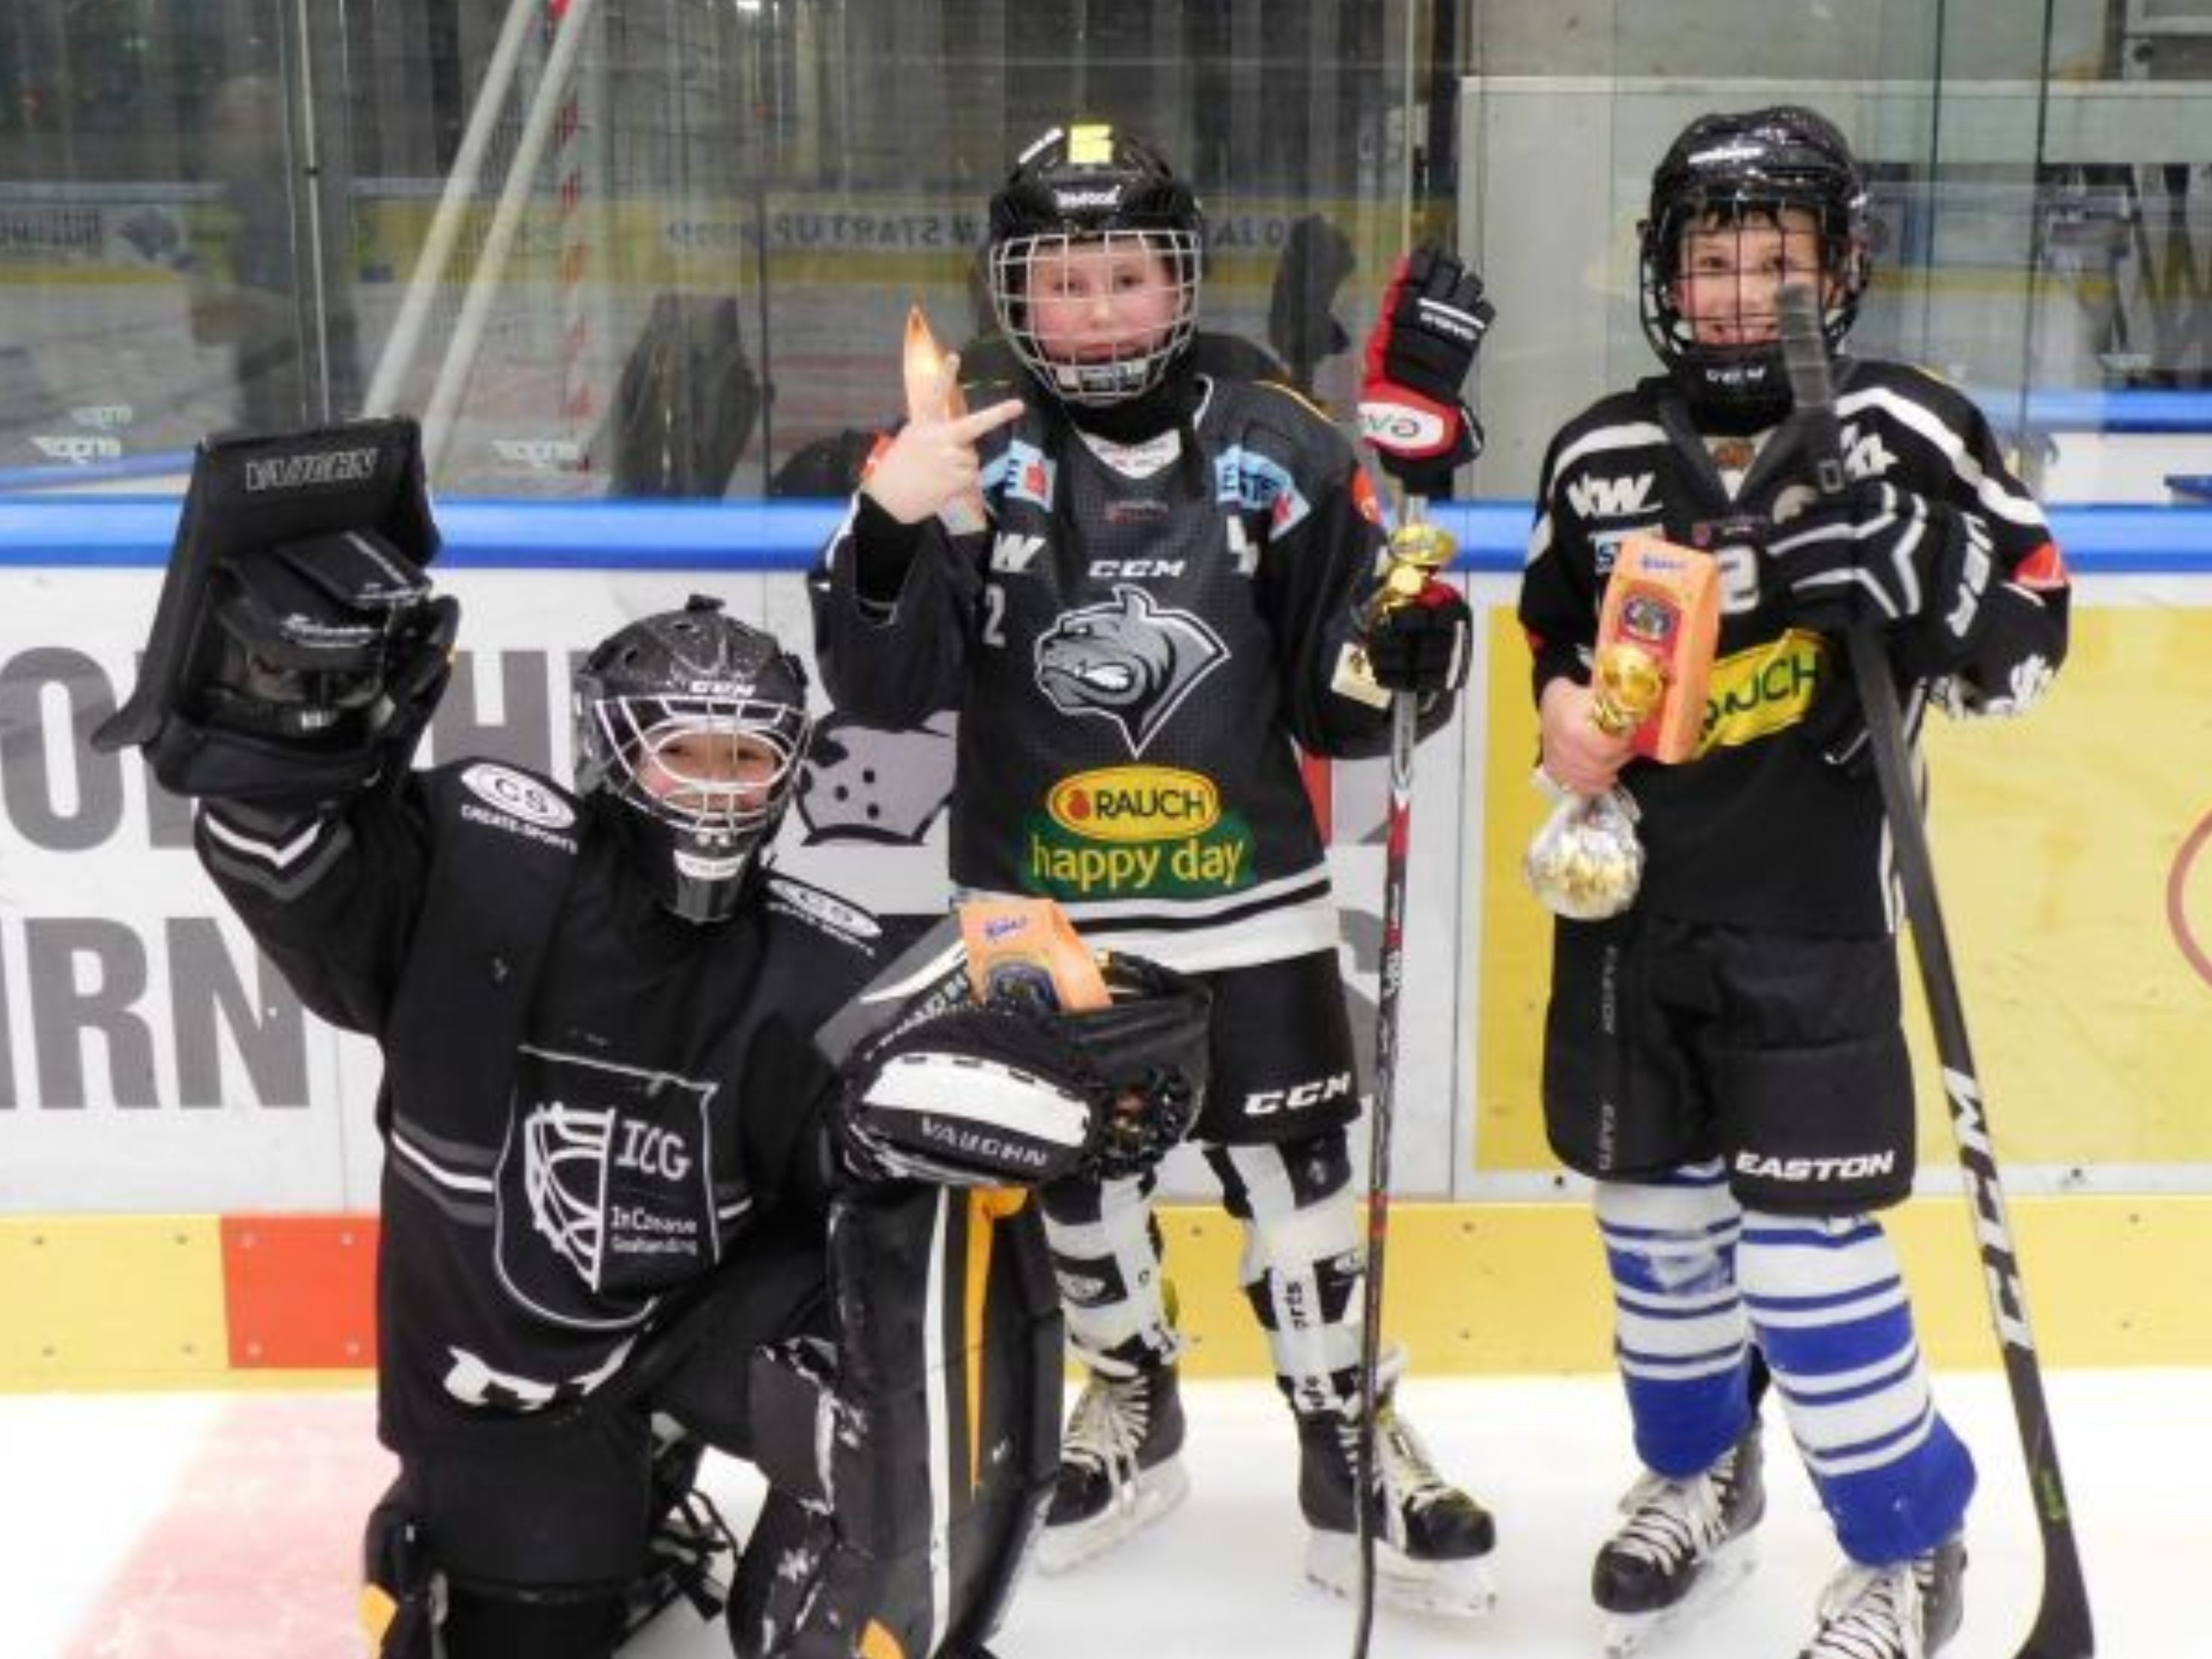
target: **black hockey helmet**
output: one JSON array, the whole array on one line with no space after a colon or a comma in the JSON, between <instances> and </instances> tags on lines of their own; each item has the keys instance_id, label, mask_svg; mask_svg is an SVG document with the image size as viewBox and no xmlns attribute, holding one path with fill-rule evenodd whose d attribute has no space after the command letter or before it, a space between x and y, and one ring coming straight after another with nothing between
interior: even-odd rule
<instances>
[{"instance_id":1,"label":"black hockey helmet","mask_svg":"<svg viewBox=\"0 0 2212 1659\"><path fill-rule=\"evenodd\" d=\"M1869 276L1866 191L1862 170L1842 132L1821 114L1800 106L1775 106L1738 113L1707 113L1692 121L1670 146L1652 175L1648 216L1639 227L1640 312L1646 338L1693 405L1778 413L1789 399L1778 338L1750 344L1699 343L1679 307L1676 286L1685 234L1704 224L1777 216L1784 207L1802 208L1814 216L1820 240L1823 331L1832 351L1852 327Z\"/></svg>"},{"instance_id":2,"label":"black hockey helmet","mask_svg":"<svg viewBox=\"0 0 2212 1659\"><path fill-rule=\"evenodd\" d=\"M1048 392L1064 403L1088 407L1115 405L1142 396L1161 383L1189 350L1197 320L1205 221L1196 196L1152 147L1106 123L1077 122L1050 129L1024 149L989 205L988 283L996 321L1017 355ZM1046 357L1025 313L1030 269L1041 252L1061 252L1072 242L1113 242L1133 238L1165 258L1176 286L1176 316L1165 336L1136 352L1077 362Z\"/></svg>"},{"instance_id":3,"label":"black hockey helmet","mask_svg":"<svg viewBox=\"0 0 2212 1659\"><path fill-rule=\"evenodd\" d=\"M719 600L695 595L682 611L647 617L617 631L596 647L573 678L577 788L581 794L602 793L625 809L615 816L661 903L687 921L714 922L735 914L762 849L770 842L796 789L811 730L805 669L771 635L722 615Z\"/></svg>"}]
</instances>

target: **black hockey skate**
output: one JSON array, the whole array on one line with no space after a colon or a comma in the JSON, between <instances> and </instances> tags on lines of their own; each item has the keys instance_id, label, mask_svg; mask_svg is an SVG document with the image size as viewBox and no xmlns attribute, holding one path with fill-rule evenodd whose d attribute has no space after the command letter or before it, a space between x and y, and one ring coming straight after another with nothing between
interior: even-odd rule
<instances>
[{"instance_id":1,"label":"black hockey skate","mask_svg":"<svg viewBox=\"0 0 2212 1659\"><path fill-rule=\"evenodd\" d=\"M1170 1365L1139 1370L1126 1379L1091 1373L1068 1419L1056 1486L1036 1551L1036 1565L1045 1573L1062 1572L1114 1547L1173 1509L1188 1494L1188 1479L1179 1458L1186 1430L1176 1369Z\"/></svg>"},{"instance_id":2,"label":"black hockey skate","mask_svg":"<svg viewBox=\"0 0 2212 1659\"><path fill-rule=\"evenodd\" d=\"M1967 1560L1962 1540L1955 1537L1911 1561L1878 1568L1851 1564L1832 1582L1821 1597L1816 1632L1799 1659L1928 1659L1955 1636L1963 1620L1963 1572Z\"/></svg>"},{"instance_id":3,"label":"black hockey skate","mask_svg":"<svg viewBox=\"0 0 2212 1659\"><path fill-rule=\"evenodd\" d=\"M1405 1609L1465 1617L1486 1614L1495 1603L1495 1588L1488 1559L1496 1544L1493 1518L1472 1498L1437 1473L1417 1435L1396 1413L1390 1378L1378 1392L1375 1441L1377 1486L1374 1500L1377 1600ZM1299 1415L1301 1509L1310 1528L1306 1576L1324 1589L1347 1597L1357 1595L1359 1569L1356 1515L1352 1506L1360 1425L1356 1402L1348 1412Z\"/></svg>"},{"instance_id":4,"label":"black hockey skate","mask_svg":"<svg viewBox=\"0 0 2212 1659\"><path fill-rule=\"evenodd\" d=\"M1743 1580L1756 1563L1752 1531L1765 1512L1760 1423L1755 1418L1734 1446L1710 1468L1687 1480L1675 1480L1647 1471L1620 1502L1626 1521L1599 1551L1592 1571L1592 1598L1608 1616L1602 1650L1607 1659L1622 1659Z\"/></svg>"}]
</instances>

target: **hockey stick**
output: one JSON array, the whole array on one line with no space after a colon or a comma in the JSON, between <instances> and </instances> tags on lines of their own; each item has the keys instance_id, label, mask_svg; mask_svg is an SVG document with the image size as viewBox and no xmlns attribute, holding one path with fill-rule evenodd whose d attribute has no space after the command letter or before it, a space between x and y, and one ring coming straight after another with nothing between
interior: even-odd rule
<instances>
[{"instance_id":1,"label":"hockey stick","mask_svg":"<svg viewBox=\"0 0 2212 1659\"><path fill-rule=\"evenodd\" d=\"M1358 1592L1353 1659L1365 1659L1370 1647L1376 1589L1375 1519L1370 1499L1377 1465L1378 1370L1381 1362L1384 1264L1389 1228L1391 1148L1400 1031L1399 1004L1404 970L1404 935L1419 696L1409 690L1392 695L1382 942L1379 951L1373 1094L1370 1119L1360 1371L1361 1417L1355 1455L1355 1521L1358 1554ZM1449 562L1455 544L1449 532L1426 520L1424 498L1409 493L1403 500L1400 525L1389 539L1392 580L1376 602L1383 606L1417 592L1430 574ZM1402 572L1416 572L1406 590L1396 586Z\"/></svg>"},{"instance_id":2,"label":"hockey stick","mask_svg":"<svg viewBox=\"0 0 2212 1659\"><path fill-rule=\"evenodd\" d=\"M1855 627L1847 650L1868 732L1967 1193L2041 1538L2043 1565L2040 1606L2018 1659L2088 1659L2094 1652L2092 1618L1997 1165L1940 908L1932 860L1879 623ZM1845 485L1844 455L1826 344L1812 291L1793 283L1782 293L1782 343L1799 427L1823 495L1837 495Z\"/></svg>"}]
</instances>

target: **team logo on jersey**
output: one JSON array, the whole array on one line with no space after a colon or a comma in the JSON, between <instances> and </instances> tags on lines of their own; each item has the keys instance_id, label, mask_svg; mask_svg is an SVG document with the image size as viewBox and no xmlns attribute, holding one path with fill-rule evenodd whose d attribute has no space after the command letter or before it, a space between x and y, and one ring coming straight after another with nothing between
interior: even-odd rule
<instances>
[{"instance_id":1,"label":"team logo on jersey","mask_svg":"<svg viewBox=\"0 0 2212 1659\"><path fill-rule=\"evenodd\" d=\"M1216 458L1216 498L1220 502L1267 514L1272 532L1279 536L1309 516L1311 507L1288 470L1268 456L1233 445Z\"/></svg>"},{"instance_id":2,"label":"team logo on jersey","mask_svg":"<svg viewBox=\"0 0 2212 1659\"><path fill-rule=\"evenodd\" d=\"M986 465L980 482L982 491L992 498L1028 501L1048 512L1054 500L1056 471L1054 462L1034 445L1018 438L1010 440L1003 452Z\"/></svg>"},{"instance_id":3,"label":"team logo on jersey","mask_svg":"<svg viewBox=\"0 0 2212 1659\"><path fill-rule=\"evenodd\" d=\"M1062 714L1108 720L1120 728L1133 757L1139 755L1203 679L1228 659L1228 648L1201 619L1190 612L1162 607L1141 588L1117 584L1113 601L1065 614L1035 644L1035 684Z\"/></svg>"},{"instance_id":4,"label":"team logo on jersey","mask_svg":"<svg viewBox=\"0 0 2212 1659\"><path fill-rule=\"evenodd\" d=\"M711 1168L713 1084L526 1047L518 1050L514 1082L515 1109L496 1175L498 1261L503 1284L519 1299L556 1322L591 1328L621 1328L641 1318L659 1293L688 1282L719 1258L718 1208Z\"/></svg>"}]
</instances>

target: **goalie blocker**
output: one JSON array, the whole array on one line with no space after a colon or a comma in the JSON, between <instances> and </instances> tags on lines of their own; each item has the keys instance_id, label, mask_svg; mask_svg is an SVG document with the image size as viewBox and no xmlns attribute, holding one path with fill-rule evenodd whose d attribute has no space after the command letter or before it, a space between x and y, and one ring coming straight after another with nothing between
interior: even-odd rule
<instances>
[{"instance_id":1,"label":"goalie blocker","mask_svg":"<svg viewBox=\"0 0 2212 1659\"><path fill-rule=\"evenodd\" d=\"M444 687L459 614L454 600L433 597L425 571L438 552L415 423L388 418L289 433L219 435L199 445L137 688L124 707L93 734L99 749L142 748L159 781L179 795L289 809L336 801L406 758Z\"/></svg>"}]
</instances>

